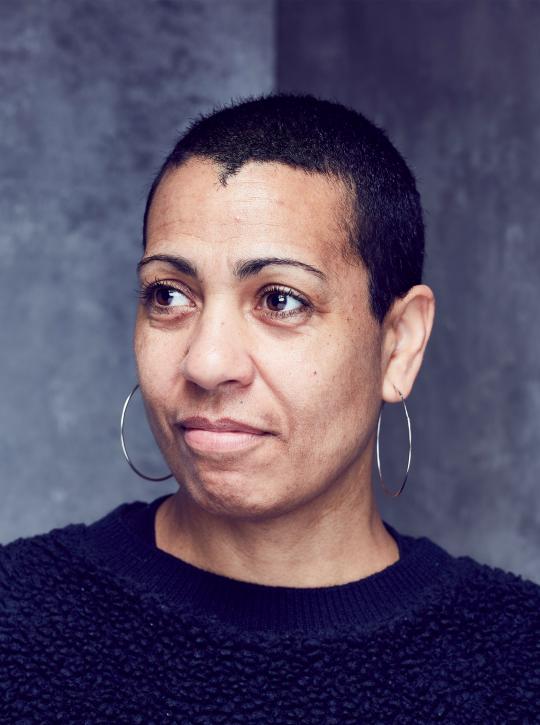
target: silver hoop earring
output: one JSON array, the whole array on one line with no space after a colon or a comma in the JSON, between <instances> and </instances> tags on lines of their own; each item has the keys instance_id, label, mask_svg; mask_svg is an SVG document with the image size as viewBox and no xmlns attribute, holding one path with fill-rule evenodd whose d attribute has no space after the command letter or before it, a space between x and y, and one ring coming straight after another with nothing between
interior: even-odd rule
<instances>
[{"instance_id":1,"label":"silver hoop earring","mask_svg":"<svg viewBox=\"0 0 540 725\"><path fill-rule=\"evenodd\" d=\"M144 479L151 481L163 481L172 477L173 473L162 477L151 477L144 474L137 469L130 459L125 445L124 434L124 428L125 414L130 401L135 392L139 388L139 384L136 384L132 391L127 397L123 406L120 424L120 440L123 453L129 465L135 473Z\"/></svg>"},{"instance_id":2,"label":"silver hoop earring","mask_svg":"<svg viewBox=\"0 0 540 725\"><path fill-rule=\"evenodd\" d=\"M381 470L379 441L382 413L384 401L379 415L377 430L376 449L377 462L379 475L382 488L386 494L392 497L398 497L402 492L406 484L410 468L412 453L412 441L411 424L410 419L405 401L400 391L394 386L395 390L399 395L404 408L408 428L409 444L409 450L407 466L404 479L398 490L392 491L385 486Z\"/></svg>"}]
</instances>

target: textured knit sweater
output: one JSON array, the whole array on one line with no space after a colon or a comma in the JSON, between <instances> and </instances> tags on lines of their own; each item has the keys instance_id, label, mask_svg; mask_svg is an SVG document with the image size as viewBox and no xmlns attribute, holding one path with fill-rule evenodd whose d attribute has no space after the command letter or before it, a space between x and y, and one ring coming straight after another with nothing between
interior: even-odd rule
<instances>
[{"instance_id":1,"label":"textured knit sweater","mask_svg":"<svg viewBox=\"0 0 540 725\"><path fill-rule=\"evenodd\" d=\"M125 503L91 525L74 524L0 546L0 723L134 723L339 725L349 723L540 723L540 587L518 576L477 563L469 557L453 557L429 539L404 536L385 523L398 545L400 559L380 572L351 583L320 588L290 588L244 582L198 568L155 547L154 514L166 495L150 503Z\"/></svg>"}]
</instances>

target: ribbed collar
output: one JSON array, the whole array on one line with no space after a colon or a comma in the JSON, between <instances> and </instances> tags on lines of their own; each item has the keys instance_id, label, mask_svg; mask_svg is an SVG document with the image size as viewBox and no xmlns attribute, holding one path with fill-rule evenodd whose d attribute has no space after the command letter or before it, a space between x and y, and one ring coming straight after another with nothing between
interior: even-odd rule
<instances>
[{"instance_id":1,"label":"ribbed collar","mask_svg":"<svg viewBox=\"0 0 540 725\"><path fill-rule=\"evenodd\" d=\"M247 630L278 632L297 630L307 633L314 633L343 626L369 628L406 610L425 599L432 586L453 578L455 559L429 539L402 535L384 521L385 526L398 545L400 560L377 573L347 584L318 588L299 588L263 585L234 579L198 568L157 548L155 544L153 523L157 508L171 493L156 499L149 504L138 501L122 504L101 519L86 527L79 541L85 554L104 565L115 574L133 581L136 586L159 597L168 606L216 617L223 622Z\"/></svg>"}]
</instances>

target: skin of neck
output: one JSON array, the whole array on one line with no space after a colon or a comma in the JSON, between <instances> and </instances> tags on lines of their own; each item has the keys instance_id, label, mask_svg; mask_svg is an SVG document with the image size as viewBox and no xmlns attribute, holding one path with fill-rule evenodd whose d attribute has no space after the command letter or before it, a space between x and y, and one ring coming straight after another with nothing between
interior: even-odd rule
<instances>
[{"instance_id":1,"label":"skin of neck","mask_svg":"<svg viewBox=\"0 0 540 725\"><path fill-rule=\"evenodd\" d=\"M315 498L292 510L258 520L240 519L217 516L197 505L181 486L177 492L162 503L156 513L155 531L157 548L198 568L234 579L265 585L299 588L329 587L359 580L384 569L399 560L398 546L384 526L374 498L371 482L371 469L374 445L370 445L363 458L350 468L338 482L330 482L326 489Z\"/></svg>"}]
</instances>

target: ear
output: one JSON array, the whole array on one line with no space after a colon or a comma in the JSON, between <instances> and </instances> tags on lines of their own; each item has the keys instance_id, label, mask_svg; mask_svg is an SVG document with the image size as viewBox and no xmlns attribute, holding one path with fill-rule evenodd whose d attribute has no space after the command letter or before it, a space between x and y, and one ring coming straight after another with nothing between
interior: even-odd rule
<instances>
[{"instance_id":1,"label":"ear","mask_svg":"<svg viewBox=\"0 0 540 725\"><path fill-rule=\"evenodd\" d=\"M435 311L435 300L433 292L428 286L422 284L412 287L406 296L395 301L383 321L382 362L382 399L387 403L400 402L399 391L405 399L410 393L422 362L426 346L432 329Z\"/></svg>"}]
</instances>

